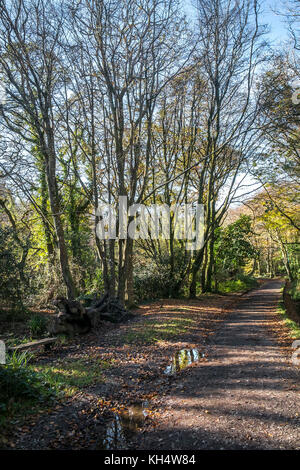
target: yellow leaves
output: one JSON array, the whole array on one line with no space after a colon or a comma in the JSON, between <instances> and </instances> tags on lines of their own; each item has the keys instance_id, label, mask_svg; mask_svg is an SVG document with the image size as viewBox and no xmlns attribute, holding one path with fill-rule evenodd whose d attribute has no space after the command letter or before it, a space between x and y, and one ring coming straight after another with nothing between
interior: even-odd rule
<instances>
[{"instance_id":1,"label":"yellow leaves","mask_svg":"<svg viewBox=\"0 0 300 470\"><path fill-rule=\"evenodd\" d=\"M102 408L106 407L110 407L111 405L111 401L109 400L105 400L105 398L100 398L97 402L98 406L100 406Z\"/></svg>"}]
</instances>

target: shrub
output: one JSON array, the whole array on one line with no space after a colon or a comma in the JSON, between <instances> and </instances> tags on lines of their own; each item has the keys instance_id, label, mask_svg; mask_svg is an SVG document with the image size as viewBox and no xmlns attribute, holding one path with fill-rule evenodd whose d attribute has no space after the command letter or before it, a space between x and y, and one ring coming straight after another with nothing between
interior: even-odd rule
<instances>
[{"instance_id":1,"label":"shrub","mask_svg":"<svg viewBox=\"0 0 300 470\"><path fill-rule=\"evenodd\" d=\"M41 336L47 332L47 321L45 317L37 314L31 317L28 323L30 330L31 333L33 337L37 337Z\"/></svg>"},{"instance_id":2,"label":"shrub","mask_svg":"<svg viewBox=\"0 0 300 470\"><path fill-rule=\"evenodd\" d=\"M300 301L300 281L299 279L292 282L291 287L289 292L293 300L298 301Z\"/></svg>"},{"instance_id":3,"label":"shrub","mask_svg":"<svg viewBox=\"0 0 300 470\"><path fill-rule=\"evenodd\" d=\"M8 364L0 366L0 410L2 417L2 422L6 414L19 409L26 404L40 403L50 398L54 395L54 390L46 384L42 375L34 371L28 366L28 362L32 356L27 353L19 354L15 353L8 358Z\"/></svg>"},{"instance_id":4,"label":"shrub","mask_svg":"<svg viewBox=\"0 0 300 470\"><path fill-rule=\"evenodd\" d=\"M180 293L176 289L175 287L179 279L170 276L170 270L168 265L164 266L162 265L159 270L156 266L149 265L144 269L140 269L139 272L136 272L134 278L134 287L136 296L138 300L148 300L153 299L174 297L178 297Z\"/></svg>"},{"instance_id":5,"label":"shrub","mask_svg":"<svg viewBox=\"0 0 300 470\"><path fill-rule=\"evenodd\" d=\"M19 265L18 258L19 258L18 247L14 240L12 229L8 228L0 227L0 296L1 304L9 308L12 313L22 311L23 307L22 299L24 295L24 288L25 288L20 279Z\"/></svg>"},{"instance_id":6,"label":"shrub","mask_svg":"<svg viewBox=\"0 0 300 470\"><path fill-rule=\"evenodd\" d=\"M249 289L251 289L257 286L257 281L253 278L247 276L241 275L235 279L225 280L218 283L218 290L220 293L224 293L237 292Z\"/></svg>"}]
</instances>

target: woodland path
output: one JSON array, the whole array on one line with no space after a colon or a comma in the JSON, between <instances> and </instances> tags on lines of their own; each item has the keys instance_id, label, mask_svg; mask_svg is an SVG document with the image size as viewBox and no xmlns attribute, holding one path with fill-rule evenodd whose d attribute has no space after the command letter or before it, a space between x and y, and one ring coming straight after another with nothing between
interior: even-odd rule
<instances>
[{"instance_id":1,"label":"woodland path","mask_svg":"<svg viewBox=\"0 0 300 470\"><path fill-rule=\"evenodd\" d=\"M280 296L281 281L271 280L263 283L261 287L241 296L210 296L193 301L164 300L145 306L136 319L100 334L82 338L80 344L61 347L39 358L47 363L81 358L114 360L113 365L103 372L106 381L80 393L38 417L34 416L21 426L16 428L14 435L8 436L7 448L26 449L102 449L102 439L106 437L112 418L110 408L148 400L152 415L125 442L115 435L110 449L179 450L226 449L300 449L300 368L292 364L289 350L292 341L276 310ZM175 352L184 348L198 348L200 352L206 352L204 358L171 377L164 373ZM177 339L144 345L144 334L157 336L166 328L180 328L188 319L190 327L182 330ZM104 398L108 402L104 405L99 404L99 398ZM286 334L285 347L280 347ZM133 342L128 341L128 333Z\"/></svg>"},{"instance_id":2,"label":"woodland path","mask_svg":"<svg viewBox=\"0 0 300 470\"><path fill-rule=\"evenodd\" d=\"M189 374L182 374L182 387L176 387L162 402L163 408L159 426L147 435L140 448L147 449L277 449L300 449L300 370L284 357L275 339L271 334L269 328L270 317L274 315L280 295L281 282L272 280L266 283L259 289L254 290L247 294L228 316L219 330L207 346L207 361L190 369Z\"/></svg>"}]
</instances>

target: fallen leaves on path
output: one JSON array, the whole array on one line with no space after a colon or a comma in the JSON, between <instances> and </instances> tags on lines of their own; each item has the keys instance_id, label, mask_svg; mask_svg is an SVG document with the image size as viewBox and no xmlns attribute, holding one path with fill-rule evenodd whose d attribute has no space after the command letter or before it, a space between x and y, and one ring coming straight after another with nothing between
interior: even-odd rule
<instances>
[{"instance_id":1,"label":"fallen leaves on path","mask_svg":"<svg viewBox=\"0 0 300 470\"><path fill-rule=\"evenodd\" d=\"M59 345L47 354L41 353L36 363L62 363L67 360L78 360L86 357L86 368L97 359L109 362L111 366L103 371L104 383L94 385L77 393L72 397L59 403L55 407L26 418L26 426L15 424L13 435L5 436L4 445L11 448L26 449L96 449L107 425L116 413L120 413L134 403L148 402L147 415L143 427L155 426L155 420L159 415L159 400L168 393L170 386L180 380L177 376L169 377L162 372L171 361L175 352L184 348L205 348L206 343L219 326L232 305L239 300L237 295L227 296L214 295L190 301L168 299L144 305L135 311L136 317L123 325L108 325L104 330L76 339L78 344ZM189 374L188 368L183 374Z\"/></svg>"}]
</instances>

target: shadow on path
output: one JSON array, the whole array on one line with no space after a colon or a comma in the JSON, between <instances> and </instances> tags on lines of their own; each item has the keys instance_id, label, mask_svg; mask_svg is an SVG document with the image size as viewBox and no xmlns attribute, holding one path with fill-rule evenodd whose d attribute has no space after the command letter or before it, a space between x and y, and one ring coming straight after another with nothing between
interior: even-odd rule
<instances>
[{"instance_id":1,"label":"shadow on path","mask_svg":"<svg viewBox=\"0 0 300 470\"><path fill-rule=\"evenodd\" d=\"M284 359L279 347L272 338L267 327L276 308L280 294L281 281L270 281L261 288L249 293L228 317L207 348L208 361L182 373L182 380L162 402L162 418L159 426L137 441L136 445L144 449L170 449L171 441L171 448L180 450L197 449L300 449L300 393L300 370Z\"/></svg>"}]
</instances>

